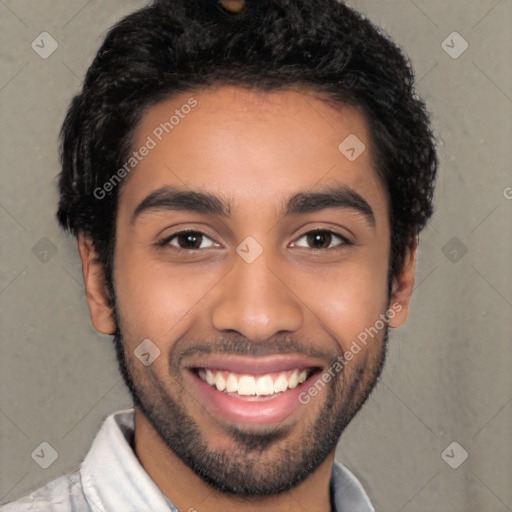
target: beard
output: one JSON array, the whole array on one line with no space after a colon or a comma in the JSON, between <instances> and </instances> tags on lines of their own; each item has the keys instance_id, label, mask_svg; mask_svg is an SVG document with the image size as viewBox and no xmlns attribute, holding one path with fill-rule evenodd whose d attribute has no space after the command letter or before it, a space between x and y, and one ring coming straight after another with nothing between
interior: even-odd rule
<instances>
[{"instance_id":1,"label":"beard","mask_svg":"<svg viewBox=\"0 0 512 512\"><path fill-rule=\"evenodd\" d=\"M229 450L214 449L208 445L207 436L189 413L184 403L187 398L187 391L181 383L180 362L184 353L173 356L169 362L169 373L179 390L172 396L168 387L151 372L143 369L138 361L126 347L122 334L122 325L116 312L118 329L113 338L120 372L137 408L147 419L169 449L206 483L221 493L241 497L260 497L276 495L289 491L307 479L322 463L335 448L342 433L363 405L378 381L385 361L388 336L388 325L373 340L364 365L343 365L342 369L318 394L326 394L321 410L303 426L303 433L299 441L290 439L291 425L281 425L256 432L236 426L221 426L231 439ZM257 355L281 353L307 354L308 350L296 340L280 338L264 344L255 344L241 336L228 336L211 343L201 343L185 349L186 353L213 353ZM304 383L305 389L322 379L318 372ZM333 354L321 353L334 363Z\"/></svg>"}]
</instances>

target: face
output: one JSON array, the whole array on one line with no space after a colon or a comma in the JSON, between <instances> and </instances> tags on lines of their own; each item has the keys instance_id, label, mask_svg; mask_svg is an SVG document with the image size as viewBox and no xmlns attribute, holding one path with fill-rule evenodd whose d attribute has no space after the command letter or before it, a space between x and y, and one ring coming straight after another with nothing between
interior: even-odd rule
<instances>
[{"instance_id":1,"label":"face","mask_svg":"<svg viewBox=\"0 0 512 512\"><path fill-rule=\"evenodd\" d=\"M388 294L390 235L387 195L372 165L370 136L364 118L354 109L344 105L336 109L307 92L287 91L265 93L225 87L175 97L148 109L136 131L133 148L150 147L127 177L119 196L113 280L116 298L115 316L101 297L90 304L93 323L102 332L118 331L116 341L121 369L138 408L167 446L200 477L219 491L243 496L279 494L299 484L334 451L337 440L373 388L384 359L387 330L381 319L394 300L402 302L389 324L395 327L405 319L412 275L411 265ZM339 149L340 143L352 133L366 148L355 160ZM164 124L176 112L171 129ZM373 328L363 345L362 334Z\"/></svg>"}]
</instances>

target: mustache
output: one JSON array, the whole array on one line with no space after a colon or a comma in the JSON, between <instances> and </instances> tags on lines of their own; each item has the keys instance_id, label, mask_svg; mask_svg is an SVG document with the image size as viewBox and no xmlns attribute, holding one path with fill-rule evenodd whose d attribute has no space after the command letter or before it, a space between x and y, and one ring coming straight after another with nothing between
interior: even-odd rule
<instances>
[{"instance_id":1,"label":"mustache","mask_svg":"<svg viewBox=\"0 0 512 512\"><path fill-rule=\"evenodd\" d=\"M214 354L231 355L243 355L255 357L260 357L280 354L289 354L300 355L330 362L343 354L341 348L336 344L332 350L320 349L289 336L276 336L263 341L255 342L241 335L228 335L214 340L194 342L183 338L176 343L170 358L175 369L179 368L183 359L194 356Z\"/></svg>"}]
</instances>

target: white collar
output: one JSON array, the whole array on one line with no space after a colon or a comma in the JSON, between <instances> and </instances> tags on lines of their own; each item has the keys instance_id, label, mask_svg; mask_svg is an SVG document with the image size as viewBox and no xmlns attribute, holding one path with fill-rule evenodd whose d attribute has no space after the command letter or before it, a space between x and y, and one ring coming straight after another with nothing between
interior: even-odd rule
<instances>
[{"instance_id":1,"label":"white collar","mask_svg":"<svg viewBox=\"0 0 512 512\"><path fill-rule=\"evenodd\" d=\"M134 408L115 412L107 417L95 438L87 455L81 465L82 489L93 511L104 512L118 510L140 512L179 512L158 487L141 465L134 452L132 446L134 427ZM333 480L335 501L337 512L375 512L362 486L353 474L339 462L335 462L333 469Z\"/></svg>"}]
</instances>

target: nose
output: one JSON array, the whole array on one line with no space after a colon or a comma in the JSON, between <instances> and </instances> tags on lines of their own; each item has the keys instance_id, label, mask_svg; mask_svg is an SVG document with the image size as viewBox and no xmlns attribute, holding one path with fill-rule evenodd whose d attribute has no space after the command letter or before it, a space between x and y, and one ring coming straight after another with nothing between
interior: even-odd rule
<instances>
[{"instance_id":1,"label":"nose","mask_svg":"<svg viewBox=\"0 0 512 512\"><path fill-rule=\"evenodd\" d=\"M213 303L212 318L213 326L220 332L236 332L255 342L264 341L274 335L295 332L303 325L303 305L290 287L280 275L278 267L267 259L264 252L256 261L249 263L237 256L232 269L228 274L216 287Z\"/></svg>"}]
</instances>

